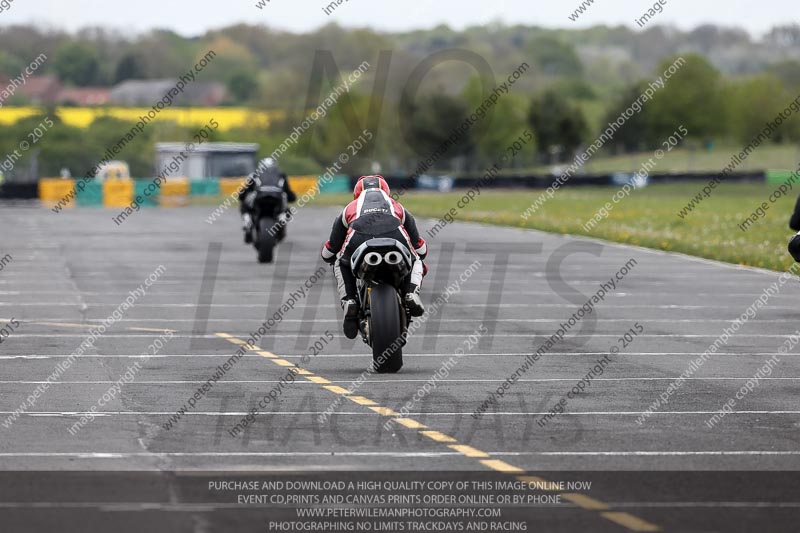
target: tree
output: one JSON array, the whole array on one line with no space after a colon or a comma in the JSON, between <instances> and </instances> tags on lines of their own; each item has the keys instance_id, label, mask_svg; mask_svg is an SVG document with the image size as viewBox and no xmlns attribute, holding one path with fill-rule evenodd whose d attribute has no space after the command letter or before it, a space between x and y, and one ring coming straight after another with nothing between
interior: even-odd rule
<instances>
[{"instance_id":1,"label":"tree","mask_svg":"<svg viewBox=\"0 0 800 533\"><path fill-rule=\"evenodd\" d=\"M784 47L800 46L800 25L796 24L792 24L790 25L778 26L774 28L765 36L764 40L769 43Z\"/></svg>"},{"instance_id":2,"label":"tree","mask_svg":"<svg viewBox=\"0 0 800 533\"><path fill-rule=\"evenodd\" d=\"M116 84L126 80L133 79L140 79L145 78L145 74L136 56L129 53L122 57L122 58L117 65L114 80Z\"/></svg>"},{"instance_id":3,"label":"tree","mask_svg":"<svg viewBox=\"0 0 800 533\"><path fill-rule=\"evenodd\" d=\"M588 128L586 119L582 111L558 93L552 90L548 90L543 94L533 99L528 117L528 122L536 136L540 153L546 156L553 148L558 148L568 156L572 155L580 145L586 136Z\"/></svg>"},{"instance_id":4,"label":"tree","mask_svg":"<svg viewBox=\"0 0 800 533\"><path fill-rule=\"evenodd\" d=\"M685 62L669 80L665 80L665 87L656 94L653 100L644 104L644 111L648 126L648 144L655 147L682 125L688 130L690 136L703 139L708 139L727 134L728 116L722 92L723 87L720 73L703 57L694 54L685 56ZM675 60L667 59L658 68L657 75L661 75Z\"/></svg>"},{"instance_id":5,"label":"tree","mask_svg":"<svg viewBox=\"0 0 800 533\"><path fill-rule=\"evenodd\" d=\"M536 64L545 75L575 77L583 74L583 66L573 46L565 43L553 37L540 37L534 40L530 48L531 54Z\"/></svg>"},{"instance_id":6,"label":"tree","mask_svg":"<svg viewBox=\"0 0 800 533\"><path fill-rule=\"evenodd\" d=\"M491 111L491 123L488 114L481 124L473 129L476 144L481 167L487 167L501 159L508 147L528 128L525 105L526 101L523 96L511 93L500 98ZM468 84L462 94L468 103L470 109L476 109L486 100L481 81L478 77L473 77ZM522 166L527 162L532 163L536 152L534 144L530 142L524 149L522 154L518 154L513 161L508 161L509 166Z\"/></svg>"},{"instance_id":7,"label":"tree","mask_svg":"<svg viewBox=\"0 0 800 533\"><path fill-rule=\"evenodd\" d=\"M740 142L747 143L764 130L767 120L784 110L786 106L795 96L789 93L778 78L770 75L763 75L750 78L729 86L725 92L724 100L728 105L728 112L730 117L731 133ZM794 116L786 122L773 134L772 139L779 142L788 138L797 139L798 117Z\"/></svg>"},{"instance_id":8,"label":"tree","mask_svg":"<svg viewBox=\"0 0 800 533\"><path fill-rule=\"evenodd\" d=\"M0 50L0 75L4 75L12 77L18 76L24 65L24 63L16 57L3 50Z\"/></svg>"},{"instance_id":9,"label":"tree","mask_svg":"<svg viewBox=\"0 0 800 533\"><path fill-rule=\"evenodd\" d=\"M800 87L800 63L796 60L785 60L771 66L769 70L776 75L781 78L785 86L796 89Z\"/></svg>"},{"instance_id":10,"label":"tree","mask_svg":"<svg viewBox=\"0 0 800 533\"><path fill-rule=\"evenodd\" d=\"M148 78L154 79L163 78L172 78L189 68L196 62L196 57L199 52L203 54L210 49L206 45L195 40L189 40L171 31L165 30L154 30L136 39L134 46L137 58Z\"/></svg>"},{"instance_id":11,"label":"tree","mask_svg":"<svg viewBox=\"0 0 800 533\"><path fill-rule=\"evenodd\" d=\"M610 144L623 147L625 151L632 152L638 151L648 147L652 147L659 142L657 137L653 134L646 102L642 111L626 119L625 123L617 129ZM609 109L601 126L601 130L605 130L610 124L618 120L622 114L644 93L648 86L647 82L638 82L624 90Z\"/></svg>"},{"instance_id":12,"label":"tree","mask_svg":"<svg viewBox=\"0 0 800 533\"><path fill-rule=\"evenodd\" d=\"M74 84L78 86L86 86L94 84L98 81L99 67L99 62L96 51L91 46L81 43L70 43L65 45L57 51L53 63L53 67L61 80L65 82Z\"/></svg>"},{"instance_id":13,"label":"tree","mask_svg":"<svg viewBox=\"0 0 800 533\"><path fill-rule=\"evenodd\" d=\"M253 55L247 48L231 38L224 36L215 36L207 45L209 50L213 50L216 54L213 60L204 70L204 76L219 80L229 80L235 75L246 70L257 71L258 64ZM207 52L203 51L195 56L195 61L197 61Z\"/></svg>"},{"instance_id":14,"label":"tree","mask_svg":"<svg viewBox=\"0 0 800 533\"><path fill-rule=\"evenodd\" d=\"M468 106L461 100L441 92L418 95L416 102L400 105L400 122L406 141L419 157L432 154L444 146L458 128L470 114ZM451 145L446 147L446 151L439 157L440 162L452 157L472 154L475 148L474 133L470 127Z\"/></svg>"},{"instance_id":15,"label":"tree","mask_svg":"<svg viewBox=\"0 0 800 533\"><path fill-rule=\"evenodd\" d=\"M234 100L239 103L245 103L251 100L259 92L260 86L259 79L253 69L245 68L234 73L228 78L227 87Z\"/></svg>"}]
</instances>

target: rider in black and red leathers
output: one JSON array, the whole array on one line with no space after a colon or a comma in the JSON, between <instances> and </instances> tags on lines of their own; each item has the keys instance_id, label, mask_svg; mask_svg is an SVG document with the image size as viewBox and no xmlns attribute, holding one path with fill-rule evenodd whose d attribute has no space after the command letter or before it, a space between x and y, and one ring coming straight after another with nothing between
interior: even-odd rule
<instances>
[{"instance_id":1,"label":"rider in black and red leathers","mask_svg":"<svg viewBox=\"0 0 800 533\"><path fill-rule=\"evenodd\" d=\"M281 188L286 195L288 203L294 203L297 199L296 195L291 189L288 176L280 170L277 162L271 158L266 158L261 160L251 178L248 179L245 185L238 193L238 198L240 202L240 212L242 219L242 228L244 232L244 241L248 244L252 242L252 229L253 223L251 211L252 207L246 200L249 194L253 193L257 187L264 185L273 185ZM286 219L284 218L280 227L285 227ZM288 209L286 215L290 215Z\"/></svg>"},{"instance_id":2,"label":"rider in black and red leathers","mask_svg":"<svg viewBox=\"0 0 800 533\"><path fill-rule=\"evenodd\" d=\"M343 331L348 338L356 338L358 331L358 312L356 279L351 268L350 261L353 253L361 244L374 237L393 238L406 244L415 256L415 261L407 282L405 304L412 316L420 316L425 312L419 294L420 285L427 269L423 262L427 253L427 245L420 236L414 218L401 204L390 197L390 190L384 178L378 175L361 177L354 190L354 199L335 219L329 240L322 248L322 259L333 265L343 309L345 313Z\"/></svg>"},{"instance_id":3,"label":"rider in black and red leathers","mask_svg":"<svg viewBox=\"0 0 800 533\"><path fill-rule=\"evenodd\" d=\"M790 219L789 225L790 229L799 232L790 238L788 249L793 258L796 262L800 262L800 196L796 202L793 214Z\"/></svg>"}]
</instances>

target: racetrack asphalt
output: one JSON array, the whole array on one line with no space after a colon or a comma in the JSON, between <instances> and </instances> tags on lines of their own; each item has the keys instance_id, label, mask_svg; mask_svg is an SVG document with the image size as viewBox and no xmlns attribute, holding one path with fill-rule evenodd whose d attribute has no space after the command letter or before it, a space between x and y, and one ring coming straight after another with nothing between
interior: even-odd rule
<instances>
[{"instance_id":1,"label":"racetrack asphalt","mask_svg":"<svg viewBox=\"0 0 800 533\"><path fill-rule=\"evenodd\" d=\"M5 421L79 344L162 264L163 272L147 291L10 427L0 427L0 471L330 472L372 471L489 471L506 475L594 479L592 490L539 510L530 520L542 531L749 531L769 525L768 531L797 531L800 458L800 365L795 354L778 352L800 326L798 278L792 277L750 318L641 425L636 419L778 279L782 274L585 239L507 228L454 222L431 240L423 300L429 305L454 282L459 289L409 340L401 373L371 376L351 395L344 391L371 363L368 346L342 338L332 273L328 270L276 325L168 430L162 427L241 345L323 266L318 253L337 211L307 206L291 223L274 265L258 265L253 248L242 244L235 210L211 226L205 220L213 207L142 210L118 227L110 209L72 209L59 214L33 205L0 206L1 254L13 257L0 272L0 329L13 319L20 324L0 345L2 365L0 421ZM590 315L586 315L481 417L471 416L481 403L627 263L629 270ZM305 370L239 436L228 433L295 364ZM542 429L535 423L616 346L620 349L603 372ZM68 430L139 360L142 370L74 436ZM460 349L446 375L400 419L396 414ZM4 507L20 525L42 511L7 499ZM773 356L780 360L741 400L735 395ZM190 509L170 514L170 530L183 531L182 517L208 511ZM149 345L169 329L171 336L157 355L144 359ZM736 406L711 428L705 423L733 397ZM342 403L326 421L318 418L337 398ZM619 339L638 324L642 331L629 342ZM318 340L322 350L301 363ZM433 222L421 220L422 234Z\"/></svg>"}]
</instances>

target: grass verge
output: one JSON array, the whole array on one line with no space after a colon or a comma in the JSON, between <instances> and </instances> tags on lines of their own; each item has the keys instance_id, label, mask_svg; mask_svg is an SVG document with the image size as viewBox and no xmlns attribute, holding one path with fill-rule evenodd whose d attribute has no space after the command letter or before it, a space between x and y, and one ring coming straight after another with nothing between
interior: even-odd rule
<instances>
[{"instance_id":1,"label":"grass verge","mask_svg":"<svg viewBox=\"0 0 800 533\"><path fill-rule=\"evenodd\" d=\"M784 271L794 262L785 247L793 232L787 227L797 191L769 205L766 215L744 232L737 227L776 190L774 185L741 184L723 184L688 217L681 219L676 214L700 188L697 184L682 184L656 185L632 192L630 196L613 205L610 215L588 232L582 227L607 202L611 202L617 188L596 188L563 189L526 221L520 216L543 191L538 190L522 191L485 191L474 201L458 212L457 220L536 229L555 233L584 235L666 251L674 251L735 264L748 265ZM442 194L414 192L403 195L402 202L416 217L440 219L462 198L463 192ZM351 195L323 195L314 200L315 205L344 205L352 199ZM444 228L435 239L446 238L448 229Z\"/></svg>"}]
</instances>

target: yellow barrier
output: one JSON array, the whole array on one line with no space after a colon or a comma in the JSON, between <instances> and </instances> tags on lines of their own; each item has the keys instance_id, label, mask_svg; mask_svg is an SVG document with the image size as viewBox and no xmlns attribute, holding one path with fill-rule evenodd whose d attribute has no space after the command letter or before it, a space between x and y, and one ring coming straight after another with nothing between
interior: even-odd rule
<instances>
[{"instance_id":1,"label":"yellow barrier","mask_svg":"<svg viewBox=\"0 0 800 533\"><path fill-rule=\"evenodd\" d=\"M188 205L189 199L191 192L191 183L189 179L184 177L178 178L167 178L166 182L161 187L159 199L159 205L167 207L174 207Z\"/></svg>"},{"instance_id":2,"label":"yellow barrier","mask_svg":"<svg viewBox=\"0 0 800 533\"><path fill-rule=\"evenodd\" d=\"M298 176L296 177L290 177L289 182L292 189L298 197L315 189L319 179L315 176Z\"/></svg>"},{"instance_id":3,"label":"yellow barrier","mask_svg":"<svg viewBox=\"0 0 800 533\"><path fill-rule=\"evenodd\" d=\"M127 180L107 179L102 184L102 205L106 207L126 207L131 205L135 196L135 180ZM182 178L170 178L162 185L158 199L159 205L172 207L188 205L191 195L191 179ZM44 178L39 181L39 199L45 203L56 203L60 201L72 192L75 186L75 179ZM299 197L316 189L319 178L315 176L297 176L289 178L293 190ZM221 197L231 197L241 190L247 178L219 178L220 192ZM97 196L100 191L95 189L94 198L98 206L101 200ZM88 205L86 196L87 192L84 192L82 205ZM70 201L69 206L75 206L74 198Z\"/></svg>"},{"instance_id":4,"label":"yellow barrier","mask_svg":"<svg viewBox=\"0 0 800 533\"><path fill-rule=\"evenodd\" d=\"M39 199L47 203L57 203L72 192L75 186L75 181L72 179L48 178L39 179L38 188ZM74 197L69 202L68 207L74 206Z\"/></svg>"},{"instance_id":5,"label":"yellow barrier","mask_svg":"<svg viewBox=\"0 0 800 533\"><path fill-rule=\"evenodd\" d=\"M191 187L189 178L167 178L166 182L162 185L160 195L163 196L188 196L190 193Z\"/></svg>"},{"instance_id":6,"label":"yellow barrier","mask_svg":"<svg viewBox=\"0 0 800 533\"><path fill-rule=\"evenodd\" d=\"M221 196L227 197L232 196L240 191L244 184L247 178L243 177L241 178L223 178L219 179L220 188L220 192Z\"/></svg>"},{"instance_id":7,"label":"yellow barrier","mask_svg":"<svg viewBox=\"0 0 800 533\"><path fill-rule=\"evenodd\" d=\"M133 201L134 195L134 184L133 180L108 179L103 182L103 207L125 207L130 206Z\"/></svg>"},{"instance_id":8,"label":"yellow barrier","mask_svg":"<svg viewBox=\"0 0 800 533\"><path fill-rule=\"evenodd\" d=\"M300 196L312 190L317 186L318 180L317 176L298 176L289 178L290 185L294 193ZM220 189L220 195L226 197L231 196L239 192L244 185L247 177L241 178L223 178L219 179Z\"/></svg>"}]
</instances>

